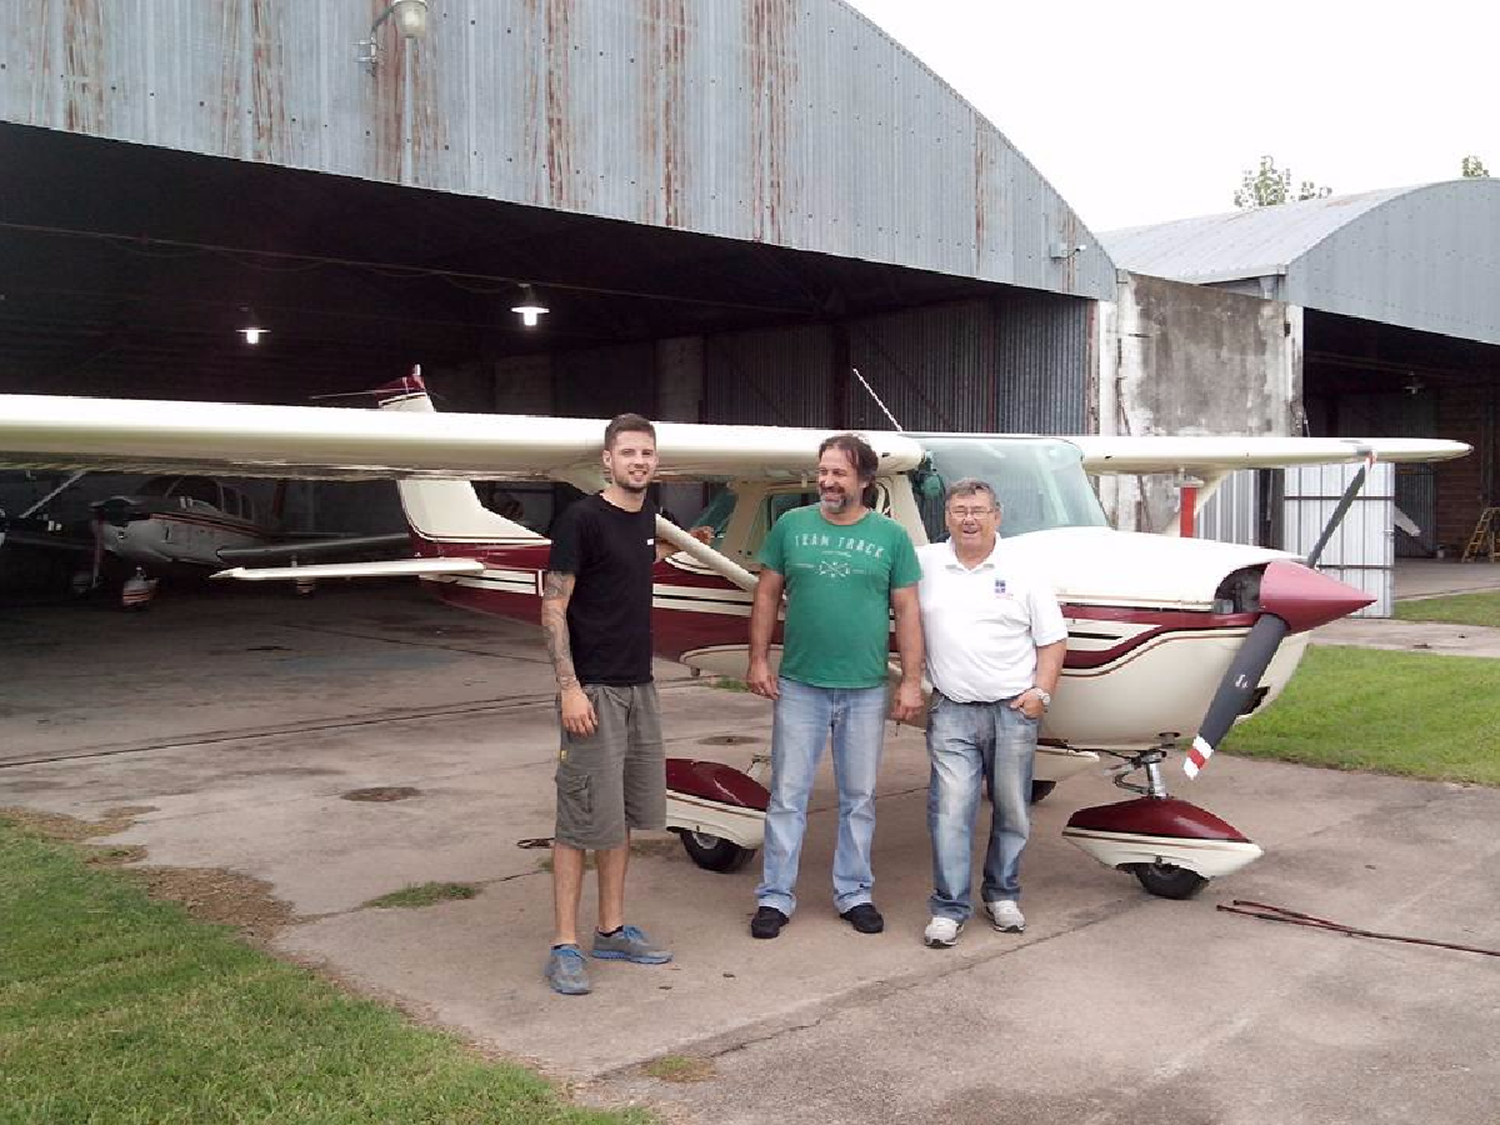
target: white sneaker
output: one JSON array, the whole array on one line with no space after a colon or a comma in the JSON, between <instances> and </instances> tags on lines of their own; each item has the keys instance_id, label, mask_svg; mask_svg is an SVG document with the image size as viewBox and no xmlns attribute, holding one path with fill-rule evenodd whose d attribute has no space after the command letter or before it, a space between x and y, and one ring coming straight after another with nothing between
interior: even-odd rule
<instances>
[{"instance_id":1,"label":"white sneaker","mask_svg":"<svg viewBox=\"0 0 1500 1125\"><path fill-rule=\"evenodd\" d=\"M994 929L1001 932L1019 933L1025 931L1026 921L1016 902L1008 899L988 902L986 906L992 920Z\"/></svg>"},{"instance_id":2,"label":"white sneaker","mask_svg":"<svg viewBox=\"0 0 1500 1125\"><path fill-rule=\"evenodd\" d=\"M933 916L924 932L924 941L927 946L934 948L949 948L955 945L964 927L962 923L946 917Z\"/></svg>"}]
</instances>

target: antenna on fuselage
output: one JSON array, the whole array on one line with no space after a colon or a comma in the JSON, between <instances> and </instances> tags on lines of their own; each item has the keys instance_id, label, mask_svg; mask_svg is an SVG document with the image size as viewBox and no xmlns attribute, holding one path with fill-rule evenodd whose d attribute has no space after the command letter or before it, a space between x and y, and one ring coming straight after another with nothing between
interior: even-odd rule
<instances>
[{"instance_id":1,"label":"antenna on fuselage","mask_svg":"<svg viewBox=\"0 0 1500 1125\"><path fill-rule=\"evenodd\" d=\"M888 419L896 432L904 432L904 430L891 412L856 367L851 367L851 371Z\"/></svg>"}]
</instances>

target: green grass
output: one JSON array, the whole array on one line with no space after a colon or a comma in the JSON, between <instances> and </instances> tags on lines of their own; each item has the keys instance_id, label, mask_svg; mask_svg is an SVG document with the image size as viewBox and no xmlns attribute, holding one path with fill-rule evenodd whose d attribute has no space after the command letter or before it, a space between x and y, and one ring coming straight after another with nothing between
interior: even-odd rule
<instances>
[{"instance_id":1,"label":"green grass","mask_svg":"<svg viewBox=\"0 0 1500 1125\"><path fill-rule=\"evenodd\" d=\"M1282 697L1262 714L1236 727L1225 741L1225 749L1234 754L1342 769L1370 770L1414 777L1500 786L1500 660L1393 652L1317 645L1311 648Z\"/></svg>"},{"instance_id":2,"label":"green grass","mask_svg":"<svg viewBox=\"0 0 1500 1125\"><path fill-rule=\"evenodd\" d=\"M1500 592L1484 592L1397 602L1394 615L1400 620L1447 623L1500 628Z\"/></svg>"},{"instance_id":3,"label":"green grass","mask_svg":"<svg viewBox=\"0 0 1500 1125\"><path fill-rule=\"evenodd\" d=\"M716 1069L712 1060L703 1057L669 1054L655 1059L643 1065L642 1070L645 1074L665 1082L678 1083L690 1083L704 1081L716 1075Z\"/></svg>"},{"instance_id":4,"label":"green grass","mask_svg":"<svg viewBox=\"0 0 1500 1125\"><path fill-rule=\"evenodd\" d=\"M726 691L740 693L748 693L750 689L746 681L737 678L725 676L711 677L707 682L710 687Z\"/></svg>"},{"instance_id":5,"label":"green grass","mask_svg":"<svg viewBox=\"0 0 1500 1125\"><path fill-rule=\"evenodd\" d=\"M29 835L0 819L0 1122L87 1122L91 1125L254 1122L299 1123L602 1123L640 1122L642 1117L592 1111L569 1105L552 1086L522 1067L487 1062L450 1036L413 1026L395 1011L347 994L311 973L251 949L222 928L192 921L174 904L154 902L116 874L86 867L76 849Z\"/></svg>"},{"instance_id":6,"label":"green grass","mask_svg":"<svg viewBox=\"0 0 1500 1125\"><path fill-rule=\"evenodd\" d=\"M413 885L366 902L365 907L388 908L416 908L428 906L443 901L473 899L479 891L473 886L465 883L445 882L430 882L422 884Z\"/></svg>"}]
</instances>

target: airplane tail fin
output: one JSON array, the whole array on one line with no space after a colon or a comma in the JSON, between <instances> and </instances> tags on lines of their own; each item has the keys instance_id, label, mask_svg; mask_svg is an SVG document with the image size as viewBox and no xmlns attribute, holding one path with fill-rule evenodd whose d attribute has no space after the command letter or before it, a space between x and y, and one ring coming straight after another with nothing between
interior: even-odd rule
<instances>
[{"instance_id":1,"label":"airplane tail fin","mask_svg":"<svg viewBox=\"0 0 1500 1125\"><path fill-rule=\"evenodd\" d=\"M472 484L466 481L418 480L398 480L400 498L406 518L414 534L429 540L472 543L512 543L544 540L541 536L519 523L504 517L481 504ZM412 373L376 390L380 409L416 412L435 412L418 367Z\"/></svg>"}]
</instances>

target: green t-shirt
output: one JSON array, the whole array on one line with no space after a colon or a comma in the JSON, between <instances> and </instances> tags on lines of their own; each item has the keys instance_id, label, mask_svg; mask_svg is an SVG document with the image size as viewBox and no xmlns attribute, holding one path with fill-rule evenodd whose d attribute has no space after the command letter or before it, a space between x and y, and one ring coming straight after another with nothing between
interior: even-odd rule
<instances>
[{"instance_id":1,"label":"green t-shirt","mask_svg":"<svg viewBox=\"0 0 1500 1125\"><path fill-rule=\"evenodd\" d=\"M889 655L890 591L919 583L921 568L908 534L897 522L872 511L850 526L834 524L824 518L817 504L790 510L774 524L758 555L763 565L785 577L787 604L780 675L814 686L832 688L869 688L886 684Z\"/></svg>"}]
</instances>

